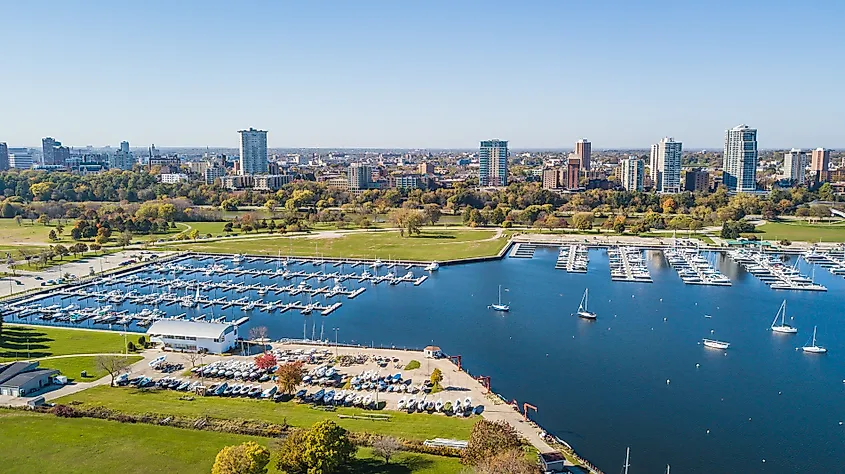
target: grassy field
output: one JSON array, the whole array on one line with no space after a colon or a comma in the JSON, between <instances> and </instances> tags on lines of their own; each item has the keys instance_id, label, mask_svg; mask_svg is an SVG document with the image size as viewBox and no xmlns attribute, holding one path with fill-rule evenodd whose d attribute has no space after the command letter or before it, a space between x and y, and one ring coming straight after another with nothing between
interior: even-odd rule
<instances>
[{"instance_id":1,"label":"grassy field","mask_svg":"<svg viewBox=\"0 0 845 474\"><path fill-rule=\"evenodd\" d=\"M106 371L97 368L95 360L96 356L80 356L76 357L68 357L40 360L38 365L42 368L46 368L59 370L61 374L75 381L91 381L96 380L107 375ZM141 360L142 356L127 356L128 363L132 364ZM81 377L81 371L85 371L87 376L84 378Z\"/></svg>"},{"instance_id":2,"label":"grassy field","mask_svg":"<svg viewBox=\"0 0 845 474\"><path fill-rule=\"evenodd\" d=\"M805 222L768 222L765 224L761 225L756 228L757 233L753 234L761 239L768 240L775 240L779 241L785 239L792 241L815 242L845 242L845 223L825 224L809 224Z\"/></svg>"},{"instance_id":3,"label":"grassy field","mask_svg":"<svg viewBox=\"0 0 845 474\"><path fill-rule=\"evenodd\" d=\"M58 399L56 403L67 403L78 401L88 405L103 406L128 413L140 413L151 412L192 417L206 415L219 418L259 420L276 423L287 422L291 426L307 427L322 419L331 419L350 431L364 431L415 439L428 439L436 437L468 439L475 420L425 414L410 414L399 412L387 412L391 417L391 421L377 421L357 419L339 419L338 414L350 415L368 413L364 410L349 408L338 408L336 412L327 412L313 408L309 405L294 402L276 403L251 399L208 397L199 397L191 401L180 400L184 393L164 390L160 391L140 390L132 388L114 388L106 386L100 386Z\"/></svg>"},{"instance_id":4,"label":"grassy field","mask_svg":"<svg viewBox=\"0 0 845 474\"><path fill-rule=\"evenodd\" d=\"M121 423L103 420L58 418L48 415L6 410L0 410L0 450L4 463L3 472L10 474L26 474L36 472L43 474L107 473L153 473L206 474L210 471L216 454L222 447L253 440L266 446L272 440L225 433L199 431L161 426ZM460 472L461 467L457 459L406 453L398 454L389 466L374 458L371 449L360 449L351 473L402 474L443 474ZM278 473L271 458L270 473Z\"/></svg>"},{"instance_id":5,"label":"grassy field","mask_svg":"<svg viewBox=\"0 0 845 474\"><path fill-rule=\"evenodd\" d=\"M120 353L124 351L123 336L116 332L106 332L53 328L38 326L25 326L4 324L2 341L0 341L0 362L4 362L17 359L32 359L53 356L75 354Z\"/></svg>"},{"instance_id":6,"label":"grassy field","mask_svg":"<svg viewBox=\"0 0 845 474\"><path fill-rule=\"evenodd\" d=\"M398 259L426 261L455 259L495 255L506 243L507 237L495 238L495 231L487 230L425 230L421 235L402 238L397 231L379 231L350 233L331 238L316 236L312 238L298 237L269 237L210 242L185 243L166 247L195 251L257 254L274 255L280 251L284 254L305 255L321 255L331 257Z\"/></svg>"}]
</instances>

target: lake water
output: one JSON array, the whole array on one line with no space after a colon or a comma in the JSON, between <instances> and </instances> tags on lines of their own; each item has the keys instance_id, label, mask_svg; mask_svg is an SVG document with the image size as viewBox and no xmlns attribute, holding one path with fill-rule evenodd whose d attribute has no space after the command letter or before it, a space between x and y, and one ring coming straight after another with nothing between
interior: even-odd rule
<instances>
[{"instance_id":1,"label":"lake water","mask_svg":"<svg viewBox=\"0 0 845 474\"><path fill-rule=\"evenodd\" d=\"M624 461L626 447L631 446L631 473L659 473L670 463L674 472L845 472L845 408L843 313L845 280L816 267L815 280L831 290L823 293L772 290L721 253L713 256L718 269L734 281L731 287L686 286L658 251L646 253L654 283L611 282L606 251L591 250L588 274L570 274L554 268L557 250L538 249L533 259L513 259L444 267L419 287L364 284L368 289L355 300L338 299L344 306L329 316L303 316L295 310L282 314L253 313L248 325L267 325L273 339L315 334L333 340L336 327L340 342L418 347L434 343L450 354L462 354L464 366L475 375L491 375L493 389L508 399L535 404L539 410L530 416L608 473L618 472ZM798 335L773 334L768 329L784 297ZM590 322L572 316L586 287L590 288L590 309L598 313L598 321ZM830 350L826 355L809 355L795 350L807 342L817 324L819 343ZM502 298L512 306L509 314L495 313L486 306L495 301L498 284L507 289ZM706 349L699 344L705 336L732 342L727 352ZM231 320L243 315L238 308L225 312ZM284 294L264 299L304 300ZM228 295L218 292L208 296L236 298L250 294ZM173 314L187 311L175 305L165 308ZM801 273L810 274L811 266L801 260ZM244 268L266 268L266 264L246 263ZM191 308L189 315L210 311ZM201 273L182 277L204 279ZM347 280L347 288L359 286Z\"/></svg>"}]
</instances>

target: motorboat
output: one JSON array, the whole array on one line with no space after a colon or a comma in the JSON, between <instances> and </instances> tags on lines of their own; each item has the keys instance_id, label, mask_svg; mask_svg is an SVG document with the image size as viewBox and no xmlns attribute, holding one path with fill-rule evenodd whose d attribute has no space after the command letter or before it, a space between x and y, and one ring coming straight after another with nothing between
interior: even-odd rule
<instances>
[{"instance_id":1,"label":"motorboat","mask_svg":"<svg viewBox=\"0 0 845 474\"><path fill-rule=\"evenodd\" d=\"M772 332L787 334L793 334L797 333L797 328L794 327L785 323L786 305L786 300L784 300L775 318L772 323L771 328ZM780 316L780 324L776 324L778 320L778 316Z\"/></svg>"},{"instance_id":2,"label":"motorboat","mask_svg":"<svg viewBox=\"0 0 845 474\"><path fill-rule=\"evenodd\" d=\"M591 312L587 309L588 299L588 289L586 289L582 297L577 313L578 316L585 319L594 320L598 317L595 312Z\"/></svg>"},{"instance_id":3,"label":"motorboat","mask_svg":"<svg viewBox=\"0 0 845 474\"><path fill-rule=\"evenodd\" d=\"M704 338L702 342L705 347L722 350L729 349L730 343L722 341L708 339Z\"/></svg>"},{"instance_id":4,"label":"motorboat","mask_svg":"<svg viewBox=\"0 0 845 474\"><path fill-rule=\"evenodd\" d=\"M504 312L508 312L510 308L508 304L503 304L501 298L501 285L499 285L498 290L498 303L495 303L488 306L488 307L493 309L496 311Z\"/></svg>"},{"instance_id":5,"label":"motorboat","mask_svg":"<svg viewBox=\"0 0 845 474\"><path fill-rule=\"evenodd\" d=\"M424 269L425 271L432 272L437 271L440 267L439 263L436 261L432 261L432 262L425 266Z\"/></svg>"}]
</instances>

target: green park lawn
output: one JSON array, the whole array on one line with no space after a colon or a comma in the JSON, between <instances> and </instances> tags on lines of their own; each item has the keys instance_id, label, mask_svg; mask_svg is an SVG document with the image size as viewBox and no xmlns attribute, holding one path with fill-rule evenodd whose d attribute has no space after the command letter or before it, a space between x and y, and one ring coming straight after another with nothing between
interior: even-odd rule
<instances>
[{"instance_id":1,"label":"green park lawn","mask_svg":"<svg viewBox=\"0 0 845 474\"><path fill-rule=\"evenodd\" d=\"M303 255L318 255L330 257L397 259L422 261L447 260L496 255L506 243L508 237L495 238L495 231L487 230L432 230L428 229L412 237L401 237L397 231L379 231L346 233L333 237L322 237L315 235L308 237L273 237L261 236L254 239L244 239L189 243L182 243L175 247L184 250L208 252L237 253L275 255L280 251L284 254Z\"/></svg>"},{"instance_id":2,"label":"green park lawn","mask_svg":"<svg viewBox=\"0 0 845 474\"><path fill-rule=\"evenodd\" d=\"M760 239L767 240L784 240L808 242L845 242L845 222L829 224L809 224L805 222L768 222L757 227L755 235Z\"/></svg>"},{"instance_id":3,"label":"green park lawn","mask_svg":"<svg viewBox=\"0 0 845 474\"><path fill-rule=\"evenodd\" d=\"M266 446L272 444L270 439L223 433L191 430L162 426L123 423L89 418L59 418L51 415L0 409L0 449L4 463L3 473L26 474L36 472L43 474L110 473L155 473L206 474L210 471L216 455L222 447L253 440ZM359 449L356 462L350 473L401 474L409 473L426 474L443 474L459 472L461 468L458 459L400 452L387 466L375 459L370 449ZM278 472L271 457L269 473Z\"/></svg>"},{"instance_id":4,"label":"green park lawn","mask_svg":"<svg viewBox=\"0 0 845 474\"><path fill-rule=\"evenodd\" d=\"M21 359L35 359L54 356L76 354L117 353L124 353L124 339L122 335L116 332L65 329L40 326L28 326L4 324L2 337L0 341L0 362Z\"/></svg>"},{"instance_id":5,"label":"green park lawn","mask_svg":"<svg viewBox=\"0 0 845 474\"><path fill-rule=\"evenodd\" d=\"M114 388L106 386L98 386L57 399L55 403L66 404L77 402L91 406L103 406L127 413L155 413L191 417L208 416L225 419L241 419L258 420L280 424L286 422L291 426L308 427L323 419L330 419L351 431L376 433L420 440L438 437L458 439L468 439L475 420L426 414L409 414L401 412L381 412L390 415L390 421L379 421L359 419L340 419L338 415L357 415L371 413L360 409L339 407L336 412L327 412L294 401L277 403L264 400L211 397L198 397L191 401L180 400L184 393L164 390L147 390L132 388Z\"/></svg>"},{"instance_id":6,"label":"green park lawn","mask_svg":"<svg viewBox=\"0 0 845 474\"><path fill-rule=\"evenodd\" d=\"M77 382L84 381L93 381L98 379L107 375L107 371L97 368L95 356L78 356L74 357L51 358L39 360L39 367L59 370L61 374ZM130 365L143 359L141 356L128 356L127 361ZM86 378L81 376L82 371L86 372Z\"/></svg>"}]
</instances>

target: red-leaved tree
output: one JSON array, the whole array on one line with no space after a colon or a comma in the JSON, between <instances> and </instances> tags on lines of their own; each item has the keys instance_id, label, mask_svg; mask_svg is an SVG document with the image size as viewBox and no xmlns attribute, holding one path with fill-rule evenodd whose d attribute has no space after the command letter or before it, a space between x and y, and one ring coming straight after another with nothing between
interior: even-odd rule
<instances>
[{"instance_id":1,"label":"red-leaved tree","mask_svg":"<svg viewBox=\"0 0 845 474\"><path fill-rule=\"evenodd\" d=\"M277 360L275 356L271 353L265 353L255 357L255 363L259 369L269 369L277 365Z\"/></svg>"}]
</instances>

